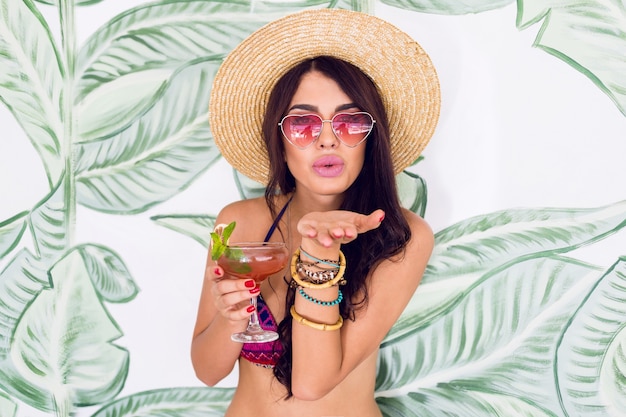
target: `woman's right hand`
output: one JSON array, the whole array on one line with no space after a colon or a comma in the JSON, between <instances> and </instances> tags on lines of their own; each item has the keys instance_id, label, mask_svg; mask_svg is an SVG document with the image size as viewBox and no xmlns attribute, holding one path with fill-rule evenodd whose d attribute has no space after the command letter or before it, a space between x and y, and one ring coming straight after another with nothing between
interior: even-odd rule
<instances>
[{"instance_id":1,"label":"woman's right hand","mask_svg":"<svg viewBox=\"0 0 626 417\"><path fill-rule=\"evenodd\" d=\"M244 329L250 315L254 312L254 308L250 303L250 298L258 295L260 291L254 280L250 279L247 280L228 277L220 266L215 265L208 267L207 276L209 283L213 304L217 310L223 317L232 322L242 322Z\"/></svg>"},{"instance_id":2,"label":"woman's right hand","mask_svg":"<svg viewBox=\"0 0 626 417\"><path fill-rule=\"evenodd\" d=\"M254 281L246 286L247 280L237 279L229 275L213 261L209 255L207 259L197 316L193 334L191 353L193 366L198 378L209 386L213 386L231 373L241 353L242 344L231 341L231 335L245 330L251 312L248 312L251 297L255 295L255 288Z\"/></svg>"}]
</instances>

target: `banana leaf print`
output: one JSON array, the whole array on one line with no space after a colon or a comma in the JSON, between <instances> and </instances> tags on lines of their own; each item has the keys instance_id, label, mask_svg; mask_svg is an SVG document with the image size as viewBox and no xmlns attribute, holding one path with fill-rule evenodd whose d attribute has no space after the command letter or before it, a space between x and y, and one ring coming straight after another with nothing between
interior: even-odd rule
<instances>
[{"instance_id":1,"label":"banana leaf print","mask_svg":"<svg viewBox=\"0 0 626 417\"><path fill-rule=\"evenodd\" d=\"M91 417L136 417L152 415L199 417L216 417L223 416L230 402L234 390L230 388L197 388L174 388L148 391L114 401L96 412Z\"/></svg>"},{"instance_id":2,"label":"banana leaf print","mask_svg":"<svg viewBox=\"0 0 626 417\"><path fill-rule=\"evenodd\" d=\"M79 240L79 208L107 215L147 216L154 224L191 238L206 249L215 213L158 213L154 211L188 189L214 167L221 157L212 140L207 111L212 80L224 56L251 32L270 21L299 9L333 7L376 13L378 5L369 0L265 0L167 0L139 3L112 17L78 45L77 21L81 10L107 3L100 0L0 0L0 99L40 159L48 188L29 209L21 208L0 221L0 417L17 417L35 410L45 416L223 416L234 388L172 387L125 392L133 356L142 353L125 348L124 333L111 306L135 302L140 289L122 253L101 243ZM435 249L419 289L381 345L375 399L385 416L610 416L626 414L624 346L626 258L620 256L608 267L576 259L576 249L592 246L613 235L625 233L626 201L595 208L534 208L506 209L469 218L437 231ZM517 29L524 31L542 22L534 44L586 76L626 116L624 35L626 14L620 2L601 0L547 2L539 0L383 0L379 3L401 10L449 16L484 13L517 3ZM427 218L428 192L425 179L407 169L396 177L402 205ZM264 187L233 171L233 180L241 199L263 195ZM47 21L44 11L57 10L59 22ZM62 36L54 38L57 24Z\"/></svg>"}]
</instances>

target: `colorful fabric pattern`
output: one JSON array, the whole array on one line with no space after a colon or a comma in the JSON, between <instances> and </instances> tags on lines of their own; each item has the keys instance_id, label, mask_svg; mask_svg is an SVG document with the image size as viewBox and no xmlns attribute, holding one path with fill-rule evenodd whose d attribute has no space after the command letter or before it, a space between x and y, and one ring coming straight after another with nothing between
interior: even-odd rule
<instances>
[{"instance_id":1,"label":"colorful fabric pattern","mask_svg":"<svg viewBox=\"0 0 626 417\"><path fill-rule=\"evenodd\" d=\"M249 361L257 365L269 368L273 368L277 362L283 351L280 340L262 343L244 343L241 351L240 356ZM278 326L270 310L260 295L257 300L257 307L260 326L266 330L276 331Z\"/></svg>"}]
</instances>

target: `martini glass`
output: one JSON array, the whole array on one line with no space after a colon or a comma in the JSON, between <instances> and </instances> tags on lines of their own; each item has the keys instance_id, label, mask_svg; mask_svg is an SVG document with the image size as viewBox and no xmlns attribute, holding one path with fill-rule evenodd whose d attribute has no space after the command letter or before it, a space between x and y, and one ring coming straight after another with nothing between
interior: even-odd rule
<instances>
[{"instance_id":1,"label":"martini glass","mask_svg":"<svg viewBox=\"0 0 626 417\"><path fill-rule=\"evenodd\" d=\"M287 265L289 258L289 252L284 242L242 242L228 245L224 253L218 258L217 263L226 273L241 279L253 279L258 285L271 275L280 271ZM251 297L251 303L254 307L254 311L249 320L247 328L244 332L236 333L231 336L232 341L244 343L259 343L272 341L278 339L278 333L262 329L259 323L257 311L257 297Z\"/></svg>"}]
</instances>

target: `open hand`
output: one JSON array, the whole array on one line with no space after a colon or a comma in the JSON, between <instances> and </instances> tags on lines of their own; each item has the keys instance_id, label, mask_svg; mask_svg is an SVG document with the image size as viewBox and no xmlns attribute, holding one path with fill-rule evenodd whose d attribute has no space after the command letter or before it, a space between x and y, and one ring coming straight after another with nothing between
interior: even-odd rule
<instances>
[{"instance_id":1,"label":"open hand","mask_svg":"<svg viewBox=\"0 0 626 417\"><path fill-rule=\"evenodd\" d=\"M302 243L308 247L313 247L308 242L305 244L307 240L321 247L331 249L337 248L342 244L348 243L357 238L359 234L375 229L380 225L384 218L384 212L379 209L368 215L342 210L336 210L325 212L311 212L302 217L298 223L297 228L298 232L302 235Z\"/></svg>"}]
</instances>

